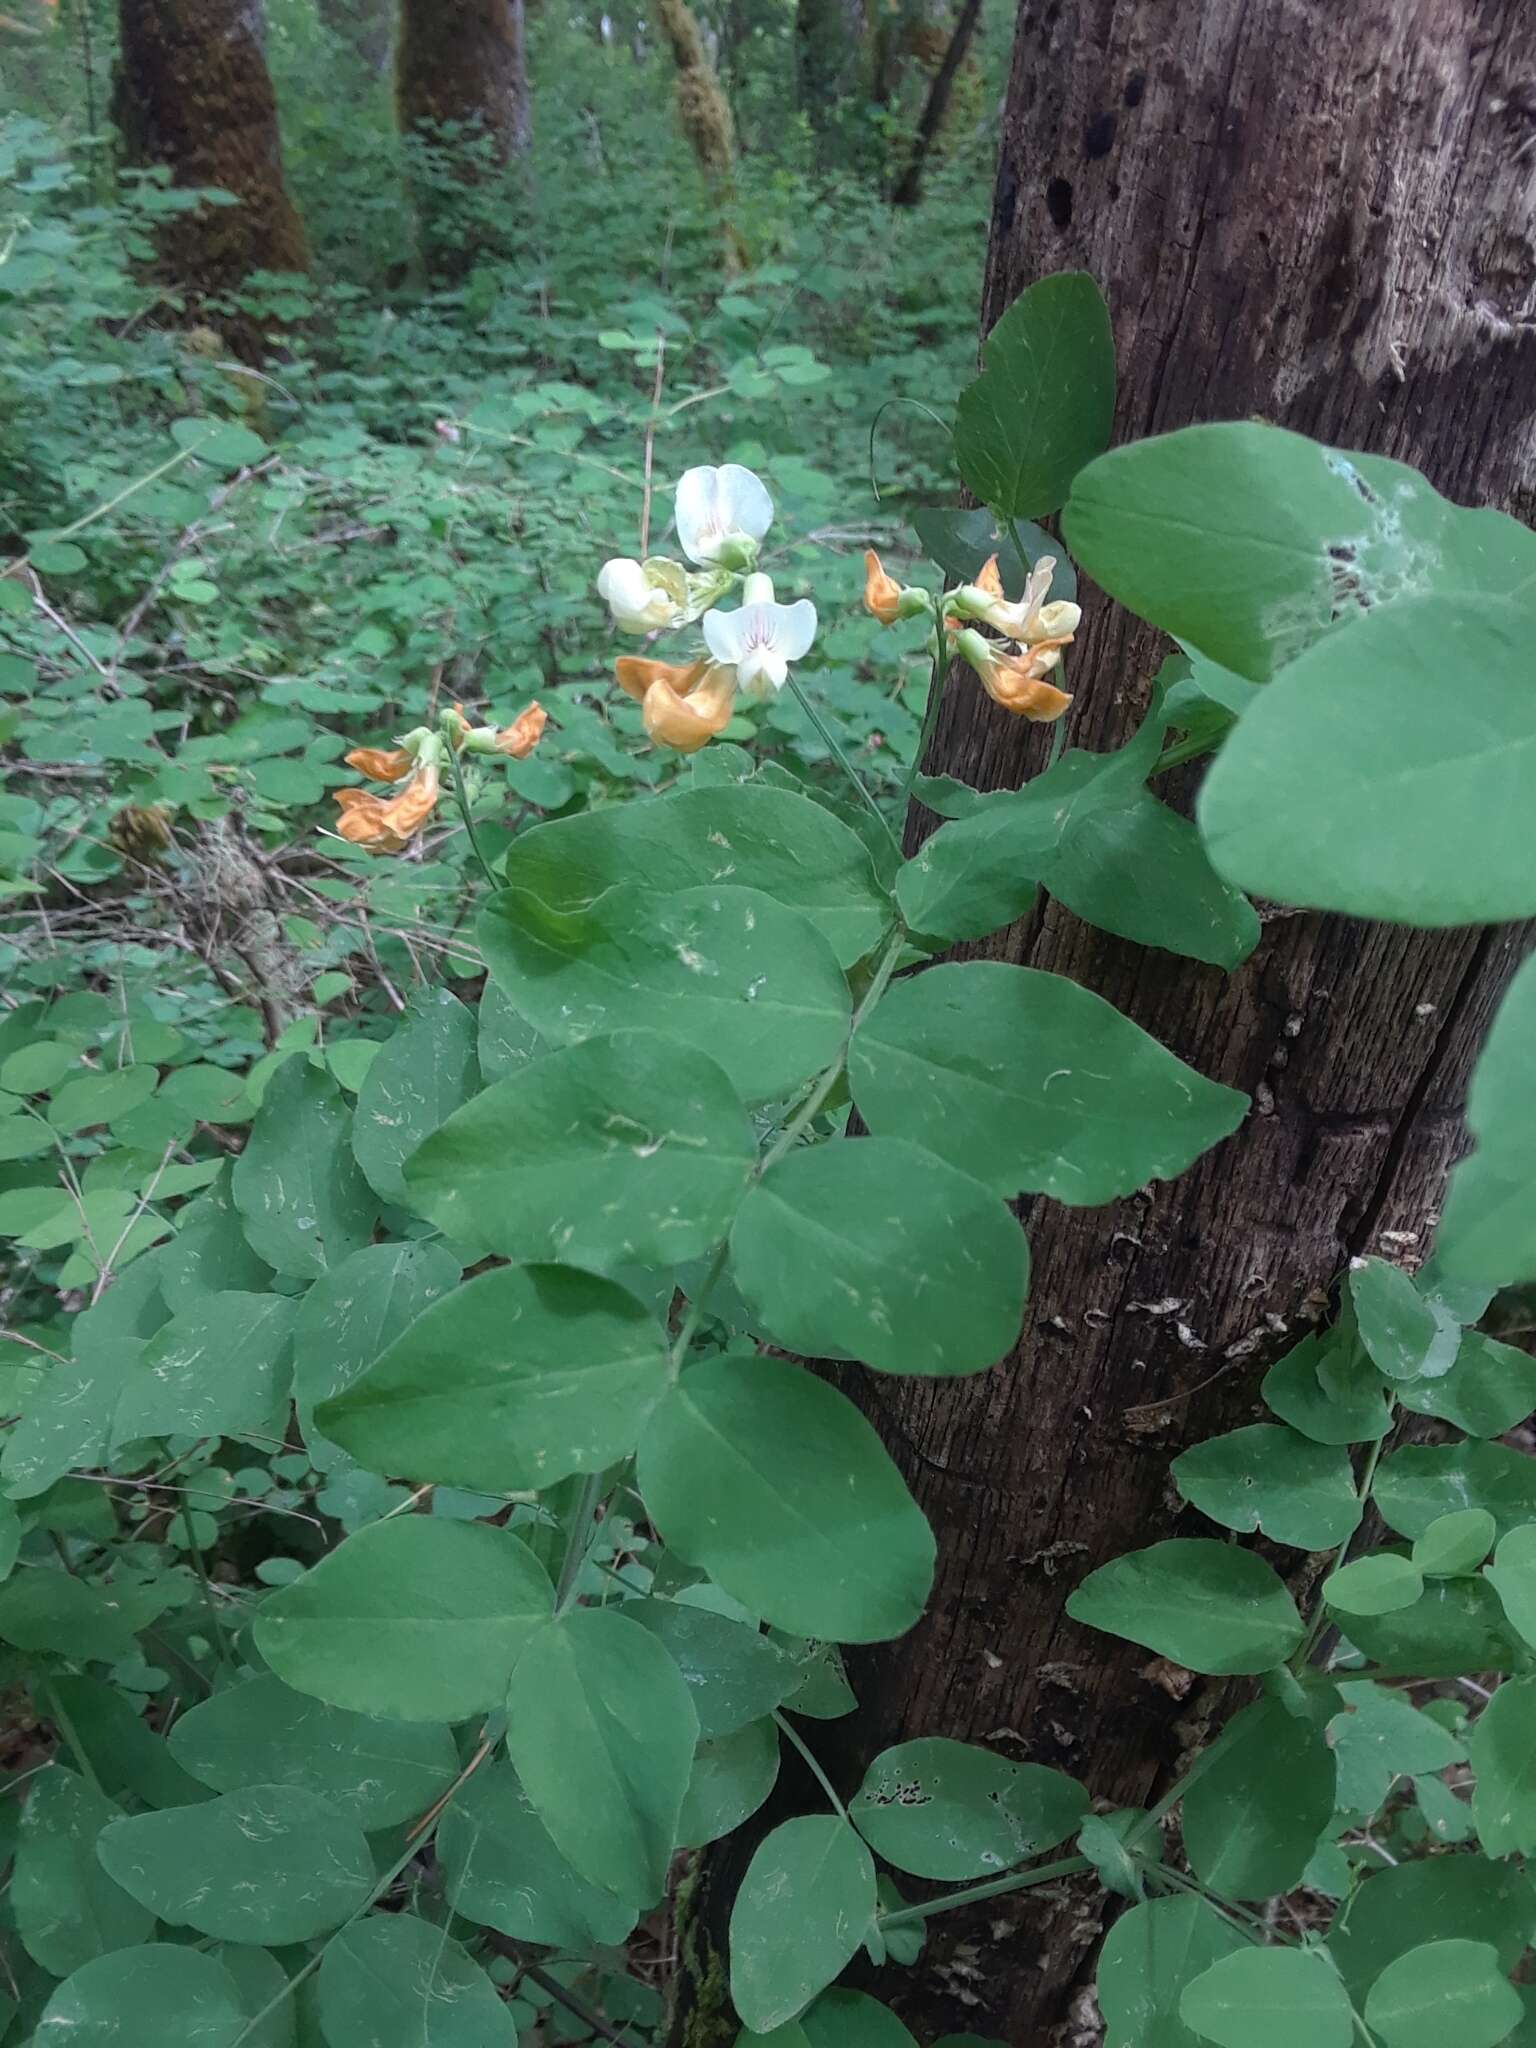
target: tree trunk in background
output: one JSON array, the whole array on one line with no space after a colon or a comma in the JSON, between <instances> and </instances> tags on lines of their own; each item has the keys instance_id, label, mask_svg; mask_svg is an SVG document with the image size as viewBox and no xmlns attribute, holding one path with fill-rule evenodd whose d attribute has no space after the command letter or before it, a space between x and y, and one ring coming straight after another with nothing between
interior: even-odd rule
<instances>
[{"instance_id":1,"label":"tree trunk in background","mask_svg":"<svg viewBox=\"0 0 1536 2048\"><path fill-rule=\"evenodd\" d=\"M399 123L403 132L449 124L480 129L491 141L494 160L503 166L527 149L531 138L531 104L526 73L524 0L401 0L396 55L396 81Z\"/></svg>"},{"instance_id":2,"label":"tree trunk in background","mask_svg":"<svg viewBox=\"0 0 1536 2048\"><path fill-rule=\"evenodd\" d=\"M921 195L922 178L932 148L942 127L955 81L968 53L981 14L981 0L965 0L942 60L932 80L907 162L892 190L892 204L907 207L915 206Z\"/></svg>"},{"instance_id":3,"label":"tree trunk in background","mask_svg":"<svg viewBox=\"0 0 1536 2048\"><path fill-rule=\"evenodd\" d=\"M382 76L389 61L394 27L389 0L317 0L317 11L326 28L355 55L361 67L371 76Z\"/></svg>"},{"instance_id":4,"label":"tree trunk in background","mask_svg":"<svg viewBox=\"0 0 1536 2048\"><path fill-rule=\"evenodd\" d=\"M258 0L120 0L121 53L113 109L129 163L168 166L175 185L220 187L242 202L168 217L157 233L161 256L174 281L202 292L234 289L252 270L299 271L309 267L303 226L285 188L274 97L263 48L263 22Z\"/></svg>"},{"instance_id":5,"label":"tree trunk in background","mask_svg":"<svg viewBox=\"0 0 1536 2048\"><path fill-rule=\"evenodd\" d=\"M861 94L865 69L866 24L864 0L797 0L794 21L796 72L799 103L820 143L834 137L852 101Z\"/></svg>"},{"instance_id":6,"label":"tree trunk in background","mask_svg":"<svg viewBox=\"0 0 1536 2048\"><path fill-rule=\"evenodd\" d=\"M939 1535L940 1570L928 1616L910 1636L852 1660L861 1713L807 1731L848 1791L873 1752L902 1737L943 1733L1073 1772L1113 1805L1146 1804L1204 1731L1216 1687L1183 1689L1142 1652L1069 1622L1064 1600L1090 1568L1170 1533L1169 1461L1183 1446L1256 1416L1261 1371L1303 1331L1354 1254L1421 1257L1461 1130L1459 1110L1474 1050L1529 935L1504 929L1423 934L1309 914L1271 914L1254 959L1231 976L1098 933L1053 903L996 940L964 951L1054 970L1098 991L1198 1069L1254 1096L1245 1127L1182 1179L1100 1211L1025 1204L1034 1265L1029 1323L1010 1362L975 1379L914 1381L842 1369L842 1379L879 1427ZM1529 516L1536 507L1536 228L1529 148L1536 131L1536 14L1517 0L1068 0L1046 7L1021 7L994 202L983 328L1040 274L1087 268L1107 292L1122 370L1117 438L1247 414L1418 464L1448 496ZM1086 1989L1102 1924L1102 1895L1083 1882L933 1919L918 1967L880 1971L876 1985L924 2041L955 2030L1041 2048L1084 2048L1102 2038ZM1165 642L1089 591L1072 669L1074 743L1109 750L1137 725ZM962 671L950 686L926 767L987 788L1014 786L1042 765L1047 737L996 709ZM706 2013L746 1842L705 1863L683 1917L685 1990L673 2048L728 2048L733 2034ZM909 823L909 851L934 822L919 811Z\"/></svg>"}]
</instances>

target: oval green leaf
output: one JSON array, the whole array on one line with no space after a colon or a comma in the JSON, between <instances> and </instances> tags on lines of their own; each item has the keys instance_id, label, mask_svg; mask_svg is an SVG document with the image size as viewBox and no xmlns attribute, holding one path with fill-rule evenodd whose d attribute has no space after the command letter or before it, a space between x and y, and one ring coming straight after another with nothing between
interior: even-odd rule
<instances>
[{"instance_id":1,"label":"oval green leaf","mask_svg":"<svg viewBox=\"0 0 1536 2048\"><path fill-rule=\"evenodd\" d=\"M754 889L714 885L658 894L642 884L614 888L583 910L554 910L526 891L506 890L490 899L477 930L489 969L529 1023L553 1044L572 1044L625 1027L652 1030L717 1062L745 1102L781 1099L839 1056L851 1011L848 987L831 945L807 916Z\"/></svg>"},{"instance_id":2,"label":"oval green leaf","mask_svg":"<svg viewBox=\"0 0 1536 2048\"><path fill-rule=\"evenodd\" d=\"M1174 1178L1240 1124L1248 1103L1244 1095L1201 1077L1098 996L1062 977L1001 962L970 962L934 968L891 989L854 1036L847 1069L854 1100L873 1132L913 1140L1007 1196L1041 1192L1073 1205L1097 1205L1132 1192L1154 1178Z\"/></svg>"},{"instance_id":3,"label":"oval green leaf","mask_svg":"<svg viewBox=\"0 0 1536 2048\"><path fill-rule=\"evenodd\" d=\"M670 1266L704 1254L726 1234L756 1161L751 1122L725 1074L710 1058L683 1054L660 1034L624 1031L547 1054L484 1092L452 1117L412 1157L405 1173L411 1204L456 1238L512 1258L610 1268L626 1264Z\"/></svg>"},{"instance_id":4,"label":"oval green leaf","mask_svg":"<svg viewBox=\"0 0 1536 2048\"><path fill-rule=\"evenodd\" d=\"M496 1493L544 1486L577 1471L598 1471L630 1451L667 1382L667 1348L663 1332L649 1310L613 1281L566 1266L507 1266L480 1275L428 1308L358 1380L315 1412L318 1427L369 1470Z\"/></svg>"},{"instance_id":5,"label":"oval green leaf","mask_svg":"<svg viewBox=\"0 0 1536 2048\"><path fill-rule=\"evenodd\" d=\"M500 1704L513 1666L531 1635L553 1608L553 1588L544 1569L518 1536L483 1524L404 1515L364 1527L298 1580L268 1598L255 1623L256 1645L272 1669L292 1687L337 1706L411 1721L456 1722Z\"/></svg>"},{"instance_id":6,"label":"oval green leaf","mask_svg":"<svg viewBox=\"0 0 1536 2048\"><path fill-rule=\"evenodd\" d=\"M789 1631L846 1642L882 1641L904 1633L920 1616L932 1582L934 1536L872 1427L842 1394L799 1367L778 1359L731 1357L702 1362L689 1370L655 1413L638 1449L639 1480L648 1511L677 1555L703 1568L750 1611Z\"/></svg>"},{"instance_id":7,"label":"oval green leaf","mask_svg":"<svg viewBox=\"0 0 1536 2048\"><path fill-rule=\"evenodd\" d=\"M1018 1336L1028 1281L1028 1245L1006 1205L982 1183L919 1146L897 1138L874 1137L854 1142L799 1148L780 1159L746 1195L731 1235L731 1275L756 1314L784 1347L814 1356L829 1348L884 1371L939 1376L982 1371L1004 1358Z\"/></svg>"}]
</instances>

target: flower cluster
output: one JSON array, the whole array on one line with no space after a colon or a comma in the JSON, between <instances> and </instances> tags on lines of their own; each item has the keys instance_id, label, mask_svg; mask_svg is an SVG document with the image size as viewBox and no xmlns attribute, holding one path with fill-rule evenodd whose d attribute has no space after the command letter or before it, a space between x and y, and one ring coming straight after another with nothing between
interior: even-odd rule
<instances>
[{"instance_id":1,"label":"flower cluster","mask_svg":"<svg viewBox=\"0 0 1536 2048\"><path fill-rule=\"evenodd\" d=\"M808 653L817 631L817 612L810 600L779 604L771 578L756 569L760 545L774 517L770 494L754 472L736 464L688 469L677 485L673 510L679 543L692 568L665 557L610 559L598 574L597 587L620 631L643 636L698 622L705 651L681 665L627 656L616 661L616 681L641 704L646 733L656 744L681 753L694 753L728 725L737 696L761 702L785 687L790 663ZM740 606L726 611L716 603L740 583Z\"/></svg>"},{"instance_id":2,"label":"flower cluster","mask_svg":"<svg viewBox=\"0 0 1536 2048\"><path fill-rule=\"evenodd\" d=\"M947 591L941 602L948 645L974 669L988 695L1005 710L1038 722L1054 722L1068 707L1071 696L1044 679L1060 662L1062 650L1072 642L1082 615L1075 602L1045 602L1056 565L1054 557L1042 556L1028 576L1022 596L1016 602L1007 600L994 554L972 582ZM883 624L932 612L933 601L926 591L894 582L873 550L866 552L865 608ZM994 640L978 629L984 625L999 637Z\"/></svg>"},{"instance_id":3,"label":"flower cluster","mask_svg":"<svg viewBox=\"0 0 1536 2048\"><path fill-rule=\"evenodd\" d=\"M401 852L429 819L441 795L442 773L450 754L497 755L522 760L536 748L547 722L547 714L535 699L508 726L472 725L459 705L443 713L436 729L424 726L411 730L394 749L354 748L344 757L347 764L372 781L398 786L395 794L387 797L361 787L345 787L334 792L341 814L336 827L339 836L373 853Z\"/></svg>"}]
</instances>

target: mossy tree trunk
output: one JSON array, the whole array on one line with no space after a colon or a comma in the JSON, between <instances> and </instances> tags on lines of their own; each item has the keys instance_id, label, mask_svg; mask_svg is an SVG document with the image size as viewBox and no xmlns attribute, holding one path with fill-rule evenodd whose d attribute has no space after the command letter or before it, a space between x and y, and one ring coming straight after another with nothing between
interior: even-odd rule
<instances>
[{"instance_id":1,"label":"mossy tree trunk","mask_svg":"<svg viewBox=\"0 0 1536 2048\"><path fill-rule=\"evenodd\" d=\"M1422 1257L1454 1154L1470 1062L1529 934L1497 929L1422 933L1310 914L1268 916L1255 957L1231 976L1109 937L1050 904L970 954L1044 967L1098 991L1200 1071L1245 1090L1255 1105L1242 1130L1183 1177L1100 1211L1025 1204L1034 1262L1029 1320L1011 1359L974 1379L909 1381L842 1367L839 1377L878 1426L939 1536L940 1564L930 1612L906 1639L850 1659L859 1714L805 1731L846 1793L879 1748L918 1735L947 1735L1072 1772L1111 1805L1146 1805L1204 1736L1222 1694L1066 1617L1066 1597L1091 1567L1171 1533L1168 1461L1187 1445L1256 1416L1261 1373L1322 1311L1352 1256ZM1088 269L1107 292L1121 360L1118 439L1248 415L1417 464L1452 499L1536 511L1536 191L1536 12L1517 0L1088 0L1023 1L1003 127L982 320L985 332L1026 285L1053 270ZM1103 2040L1089 1989L1105 1899L1078 1880L932 1919L919 1964L880 1972L874 1986L924 2042L954 2031L1045 2048L1086 2048ZM1072 666L1072 743L1110 750L1136 728L1166 642L1091 592ZM752 1827L708 1856L689 1894L673 2048L731 2048L730 2020L717 2012L730 1903L751 1848ZM1015 787L1041 767L1050 738L995 709L962 671L952 679L926 766L985 788ZM777 1793L760 1825L816 1807L816 1793L796 1784ZM937 822L917 809L907 825L910 852Z\"/></svg>"},{"instance_id":2,"label":"mossy tree trunk","mask_svg":"<svg viewBox=\"0 0 1536 2048\"><path fill-rule=\"evenodd\" d=\"M531 139L532 110L526 68L524 0L402 0L396 46L396 83L399 120L403 131L434 130L449 124L480 132L489 140L493 161L504 166L526 150Z\"/></svg>"},{"instance_id":3,"label":"mossy tree trunk","mask_svg":"<svg viewBox=\"0 0 1536 2048\"><path fill-rule=\"evenodd\" d=\"M302 223L286 189L274 95L265 57L260 0L119 0L121 48L114 109L127 161L137 165L165 165L179 187L218 187L237 198L238 206L213 206L166 218L159 231L160 256L173 280L200 293L231 290L256 270L290 272L308 269L308 252Z\"/></svg>"},{"instance_id":4,"label":"mossy tree trunk","mask_svg":"<svg viewBox=\"0 0 1536 2048\"><path fill-rule=\"evenodd\" d=\"M655 16L676 64L675 96L679 120L717 209L727 268L739 268L740 248L730 215L733 196L736 147L734 124L730 104L709 56L699 22L685 0L656 0Z\"/></svg>"}]
</instances>

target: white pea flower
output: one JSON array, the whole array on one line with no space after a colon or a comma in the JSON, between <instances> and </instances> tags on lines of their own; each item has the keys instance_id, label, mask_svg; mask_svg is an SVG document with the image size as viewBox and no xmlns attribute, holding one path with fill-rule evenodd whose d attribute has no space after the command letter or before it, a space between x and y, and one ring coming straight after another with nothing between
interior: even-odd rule
<instances>
[{"instance_id":1,"label":"white pea flower","mask_svg":"<svg viewBox=\"0 0 1536 2048\"><path fill-rule=\"evenodd\" d=\"M615 624L623 631L639 635L666 629L683 622L686 616L686 579L679 565L656 557L643 563L631 558L612 558L604 564L597 578L596 589L609 607Z\"/></svg>"},{"instance_id":2,"label":"white pea flower","mask_svg":"<svg viewBox=\"0 0 1536 2048\"><path fill-rule=\"evenodd\" d=\"M758 545L773 520L773 505L767 489L755 473L739 464L727 464L717 467L701 466L688 469L678 483L675 499L675 517L680 544L690 560L701 565L718 563L733 569L749 569L756 558Z\"/></svg>"},{"instance_id":3,"label":"white pea flower","mask_svg":"<svg viewBox=\"0 0 1536 2048\"><path fill-rule=\"evenodd\" d=\"M812 646L818 625L815 605L805 598L786 606L774 601L772 581L764 574L752 574L744 580L742 607L730 613L716 609L704 613L702 628L706 646L716 662L735 668L738 687L744 696L760 702L784 687L790 662L803 657Z\"/></svg>"}]
</instances>

